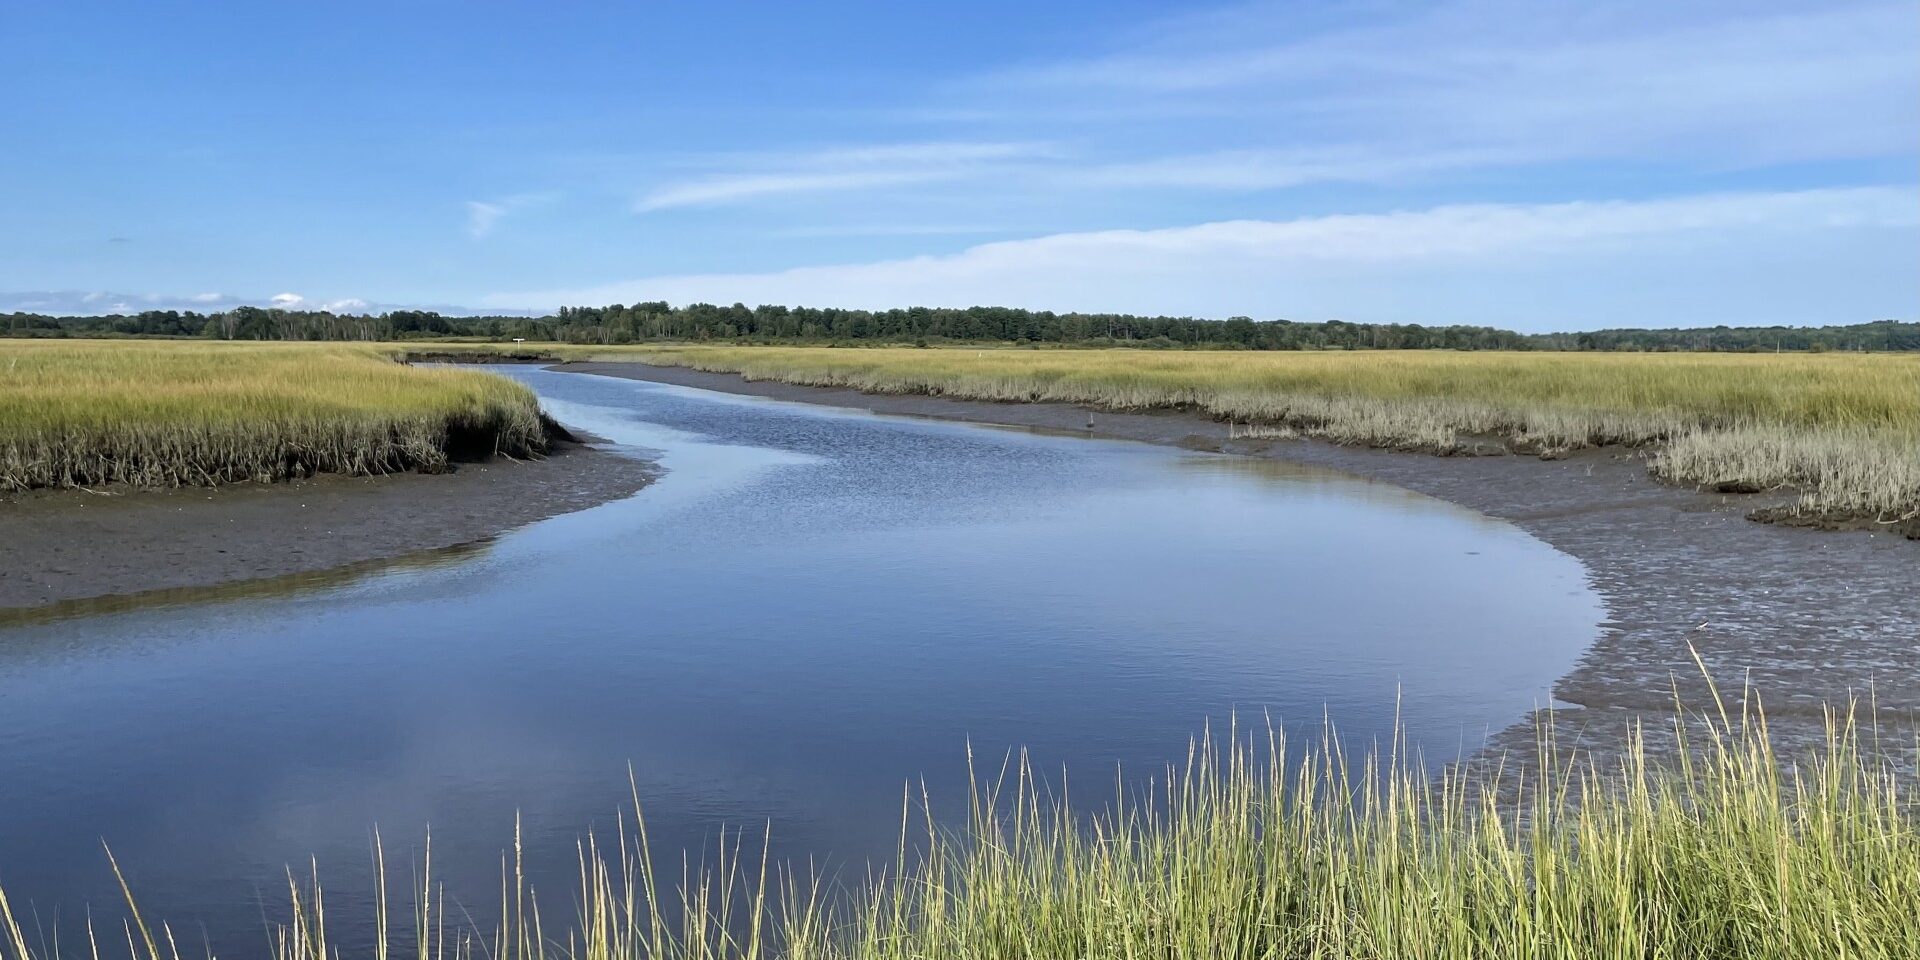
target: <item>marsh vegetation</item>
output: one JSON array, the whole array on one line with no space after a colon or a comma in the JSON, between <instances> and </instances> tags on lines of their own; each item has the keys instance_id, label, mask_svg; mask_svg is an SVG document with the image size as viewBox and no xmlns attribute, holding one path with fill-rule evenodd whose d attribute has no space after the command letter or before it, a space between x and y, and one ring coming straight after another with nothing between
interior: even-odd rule
<instances>
[{"instance_id":1,"label":"marsh vegetation","mask_svg":"<svg viewBox=\"0 0 1920 960\"><path fill-rule=\"evenodd\" d=\"M1631 728L1624 762L1602 767L1542 740L1541 755L1434 772L1405 751L1371 759L1234 730L1198 738L1188 759L1151 784L1128 775L1121 787L1072 785L1023 761L983 760L964 819L941 815L967 794L908 791L896 859L867 880L820 875L766 856L761 821L726 836L694 867L634 810L619 826L582 840L574 889L532 888L516 836L494 889L432 861L380 869L376 888L329 898L303 867L272 902L270 951L285 960L346 956L659 958L1218 957L1903 957L1920 938L1920 835L1913 792L1913 744L1833 717L1824 750L1776 754L1762 717L1716 713L1680 720L1694 747L1656 761ZM1906 367L1817 367L1809 356L1765 372L1774 396L1752 391L1753 369L1678 365L1543 374L1506 355L1434 355L1426 367L1399 353L1329 358L1330 366L1155 367L1146 357L943 351L686 350L571 354L730 365L756 376L1007 400L1065 399L1123 409L1193 406L1251 429L1418 447L1399 419L1363 432L1366 409L1431 417L1456 445L1476 437L1434 398L1503 411L1530 430L1487 433L1517 444L1675 441L1681 432L1638 441L1592 426L1656 412L1700 434L1741 429L1740 411L1763 411L1762 427L1827 437L1913 429L1898 403L1871 413ZM267 409L306 396L305 413L338 419L354 408L321 402L367 389L377 410L460 407L401 404L419 384L489 382L484 374L405 368L386 359L386 348L276 345L87 345L103 352L59 359L63 378L37 389L81 409L91 395L76 371L103 368L104 398L137 410L140 378L179 388L156 399L172 420L118 413L130 422L199 429L191 410ZM198 668L194 685L223 705L258 687L322 722L281 727L266 713L199 713L177 684L151 683L162 699L102 740L117 793L128 752L159 756L137 734L160 718L246 716L273 745L263 756L311 751L352 713L377 717L346 731L356 739L393 720L374 674L416 678L451 662L487 663L476 632L390 644L395 605L385 598L356 622L331 602L308 647L274 633L275 669L221 678ZM616 701L664 703L656 724L609 722L563 731L569 746L609 731L624 747L687 711L670 687L719 691L736 718L748 665L794 646L786 633L747 656L722 644L711 675L660 670L695 631L672 632L638 658L630 617L660 632L662 595L694 593L593 553L573 569L534 564L583 596L581 569L617 568L620 585L647 581L656 592L618 620L617 647L540 650L576 704L591 702L590 672ZM0 901L0 960L102 955L161 960L200 953L194 934L142 912L141 863L127 862L126 909L68 910L89 936L50 943L25 888ZM1277 403L1295 396L1353 403L1348 436ZM462 591L444 592L476 624L535 595L523 578L492 607ZM516 697L539 685L515 630L507 669L484 670ZM39 708L62 722L113 711L51 685ZM277 684L285 675L322 673L333 660L368 694ZM831 663L835 680L860 676L844 665L902 658L901 632L887 632L882 646ZM736 571L698 612L703 624L735 596L769 597ZM460 703L478 699L468 689L422 708L465 740ZM424 670L367 670L372 651L399 646ZM899 679L858 688L909 691L901 718L930 712L926 693ZM671 564L705 581L727 566L670 549ZM862 510L793 510L750 497L772 516L864 517ZM827 482L830 490L927 489L930 483ZM61 741L48 771L74 768L88 749ZM22 793L78 801L32 777L12 777ZM1012 459L999 456L961 487L1007 477ZM751 526L694 524L695 543ZM339 804L320 777L302 805ZM801 716L761 685L770 717ZM927 459L918 433L900 442L906 462ZM163 634L153 621L88 630ZM186 842L211 847L227 829L219 823ZM515 772L511 742L485 764ZM437 750L403 755L416 776ZM865 362L906 364L889 371L830 366ZM39 733L24 710L14 718L32 741ZM319 386L300 379L299 370L329 371ZM952 578L931 577L941 596L955 593ZM145 771L141 788L160 794L156 772ZM662 546L659 526L634 540ZM1189 362L1265 358L1190 355ZM925 509L907 511L924 537ZM758 740L770 723L742 724ZM1031 667L1035 649L1007 660Z\"/></svg>"},{"instance_id":2,"label":"marsh vegetation","mask_svg":"<svg viewBox=\"0 0 1920 960\"><path fill-rule=\"evenodd\" d=\"M439 344L435 356L634 360L806 385L996 401L1058 401L1122 410L1192 409L1232 423L1236 437L1301 437L1446 454L1483 450L1490 441L1515 452L1557 456L1582 448L1622 445L1646 449L1652 473L1668 481L1731 492L1795 491L1792 517L1920 524L1920 357L1901 354L1637 354L1405 351L1241 352L770 347ZM0 490L123 483L172 485L282 479L322 472L357 474L440 469L457 457L537 454L545 440L536 400L524 387L481 373L410 368L392 361L402 348L382 345L119 341L11 341L0 344L7 389L0 392Z\"/></svg>"},{"instance_id":3,"label":"marsh vegetation","mask_svg":"<svg viewBox=\"0 0 1920 960\"><path fill-rule=\"evenodd\" d=\"M1492 440L1514 451L1555 456L1580 448L1623 445L1646 449L1653 473L1672 482L1738 492L1796 490L1798 515L1910 523L1920 516L1920 356L1812 354L1634 354L1401 351L1261 353L682 346L590 347L538 346L538 352L564 359L636 360L798 384L992 401L1080 403L1117 410L1189 408L1232 423L1252 435L1303 435L1339 442L1449 454L1473 450ZM491 345L466 345L460 350L498 350Z\"/></svg>"},{"instance_id":4,"label":"marsh vegetation","mask_svg":"<svg viewBox=\"0 0 1920 960\"><path fill-rule=\"evenodd\" d=\"M1913 957L1920 937L1920 843L1911 776L1893 772L1903 759L1842 714L1830 715L1826 748L1798 757L1776 755L1761 717L1719 714L1676 720L1696 741L1669 767L1632 748L1617 768L1603 769L1555 750L1550 729L1530 762L1435 778L1401 753L1350 758L1334 747L1291 754L1280 734L1204 736L1158 781L1124 786L1099 809L1081 811L1021 757L981 769L962 830L942 830L925 795L906 794L896 862L853 888L767 862L762 836L724 833L699 866L665 866L651 844L639 800L607 835L581 838L577 887L568 895L528 889L519 837L503 860L493 918L482 925L469 909L494 895L445 889L433 872L430 843L395 897L380 847L371 947L344 951L331 934L319 878L291 871L271 944L279 960L329 960L340 955L519 958L1030 958L1140 957L1209 959L1306 957L1689 958ZM182 956L175 930L142 915L123 877L127 914L122 924L89 926L84 954L165 960ZM50 960L27 915L0 894L0 957Z\"/></svg>"},{"instance_id":5,"label":"marsh vegetation","mask_svg":"<svg viewBox=\"0 0 1920 960\"><path fill-rule=\"evenodd\" d=\"M483 373L415 368L395 362L391 350L367 345L134 341L14 341L0 342L0 490L125 484L163 486L296 478L316 473L373 474L407 470L438 471L455 459L538 454L547 440L534 394L519 384Z\"/></svg>"}]
</instances>

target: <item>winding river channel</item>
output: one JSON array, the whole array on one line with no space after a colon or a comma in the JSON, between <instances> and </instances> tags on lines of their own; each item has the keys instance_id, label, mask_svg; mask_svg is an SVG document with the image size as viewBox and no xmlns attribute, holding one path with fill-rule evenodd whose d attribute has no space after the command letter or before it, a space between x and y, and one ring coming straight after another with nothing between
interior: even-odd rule
<instances>
[{"instance_id":1,"label":"winding river channel","mask_svg":"<svg viewBox=\"0 0 1920 960\"><path fill-rule=\"evenodd\" d=\"M223 955L252 954L284 903L286 867L316 859L345 938L368 919L371 836L378 826L399 886L431 825L435 872L478 918L497 900L502 853L520 816L532 879L566 913L576 837L611 825L635 781L656 851L710 848L722 826L772 830L775 857L856 878L894 849L904 784L926 782L937 813L963 814L967 748L995 765L1010 747L1027 747L1039 768L1111 785L1116 767L1144 777L1183 757L1190 737L1230 716L1310 736L1328 721L1355 743L1389 738L1397 721L1430 761L1445 761L1526 715L1596 637L1605 614L1580 565L1513 527L1397 488L1285 464L1142 445L896 418L531 368L513 368L558 419L660 463L662 478L632 498L535 524L479 548L421 557L352 577L0 629L0 883L49 930L71 939L87 906L116 917L118 893L101 844L110 845L149 914L168 917L190 955L206 936Z\"/></svg>"}]
</instances>

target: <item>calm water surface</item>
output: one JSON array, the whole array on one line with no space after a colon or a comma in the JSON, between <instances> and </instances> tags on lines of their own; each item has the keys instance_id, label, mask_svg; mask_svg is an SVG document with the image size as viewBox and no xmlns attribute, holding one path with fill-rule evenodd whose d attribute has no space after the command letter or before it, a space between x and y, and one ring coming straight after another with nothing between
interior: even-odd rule
<instances>
[{"instance_id":1,"label":"calm water surface","mask_svg":"<svg viewBox=\"0 0 1920 960\"><path fill-rule=\"evenodd\" d=\"M478 917L497 897L500 857L520 814L536 880L566 910L575 837L613 822L633 770L658 850L709 845L721 826L774 827L775 855L857 874L891 853L903 783L927 779L937 808L962 813L966 745L991 758L1020 744L1048 769L1158 772L1210 718L1269 716L1295 730L1317 730L1329 716L1349 738L1386 736L1396 715L1430 758L1446 759L1536 706L1594 636L1604 614L1578 563L1512 527L1396 488L1279 464L1136 445L890 418L581 375L515 368L560 419L659 460L669 472L637 497L533 525L486 547L285 592L220 596L0 630L0 884L70 942L85 905L118 917L101 840L111 845L150 913L168 916L183 940L240 956L265 945L261 914L280 915L287 866L318 858L332 915L349 945L365 928L371 830L381 828L391 860L404 861L432 825L436 871Z\"/></svg>"}]
</instances>

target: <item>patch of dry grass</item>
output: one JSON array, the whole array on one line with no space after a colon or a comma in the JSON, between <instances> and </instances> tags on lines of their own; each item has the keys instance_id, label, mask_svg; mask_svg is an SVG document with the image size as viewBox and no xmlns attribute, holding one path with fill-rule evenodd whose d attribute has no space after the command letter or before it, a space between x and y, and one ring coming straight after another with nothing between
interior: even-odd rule
<instances>
[{"instance_id":1,"label":"patch of dry grass","mask_svg":"<svg viewBox=\"0 0 1920 960\"><path fill-rule=\"evenodd\" d=\"M479 372L414 368L395 362L390 349L367 345L137 341L10 341L0 341L0 490L124 483L159 486L284 479L320 472L359 474L441 469L453 458L500 454L523 457L544 450L545 437L536 399L522 384Z\"/></svg>"}]
</instances>

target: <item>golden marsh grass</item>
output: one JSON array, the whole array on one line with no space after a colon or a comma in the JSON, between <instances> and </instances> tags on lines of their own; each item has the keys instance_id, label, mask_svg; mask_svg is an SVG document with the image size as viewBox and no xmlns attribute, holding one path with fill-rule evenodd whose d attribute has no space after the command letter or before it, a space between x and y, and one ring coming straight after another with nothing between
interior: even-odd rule
<instances>
[{"instance_id":1,"label":"golden marsh grass","mask_svg":"<svg viewBox=\"0 0 1920 960\"><path fill-rule=\"evenodd\" d=\"M1670 766L1653 763L1637 734L1617 767L1603 769L1559 754L1548 735L1530 763L1432 779L1417 763L1308 750L1298 763L1267 762L1288 752L1279 735L1205 737L1156 784L1122 788L1096 811L1078 811L1022 761L978 780L963 828L938 828L922 796L908 795L897 861L851 889L769 865L760 836L723 832L706 871L649 844L638 802L610 835L582 838L573 891L544 899L526 886L518 837L503 863L498 891L448 891L435 876L430 851L394 898L377 842L372 948L344 952L333 938L318 881L290 879L272 943L276 960L335 960L342 956L523 960L910 960L1125 957L1171 960L1287 960L1291 958L1755 958L1914 958L1920 949L1920 839L1907 744L1887 746L1841 713L1830 715L1826 746L1792 758L1775 754L1761 717L1696 716L1675 722L1696 739ZM80 955L180 960L173 930L142 918L129 890L124 928L96 905ZM0 896L0 959L53 960L36 942L29 915ZM1486 778L1526 782L1518 808L1495 800ZM491 902L499 911L482 926L465 905Z\"/></svg>"},{"instance_id":2,"label":"golden marsh grass","mask_svg":"<svg viewBox=\"0 0 1920 960\"><path fill-rule=\"evenodd\" d=\"M136 341L13 341L0 341L0 490L123 484L160 486L285 479L320 472L359 474L443 469L451 458L494 454L529 455L544 449L544 431L533 392L510 380L478 372L414 368L395 362L389 349L366 345Z\"/></svg>"},{"instance_id":3,"label":"golden marsh grass","mask_svg":"<svg viewBox=\"0 0 1920 960\"><path fill-rule=\"evenodd\" d=\"M1155 351L676 346L541 347L537 351L568 359L621 359L743 374L749 379L994 401L1059 401L1123 410L1191 407L1257 435L1290 432L1340 442L1449 453L1481 440L1498 439L1517 451L1546 453L1617 444L1649 447L1653 472L1671 482L1751 490L1796 490L1802 511L1895 520L1920 516L1920 355L1375 351L1361 352L1169 352Z\"/></svg>"}]
</instances>

